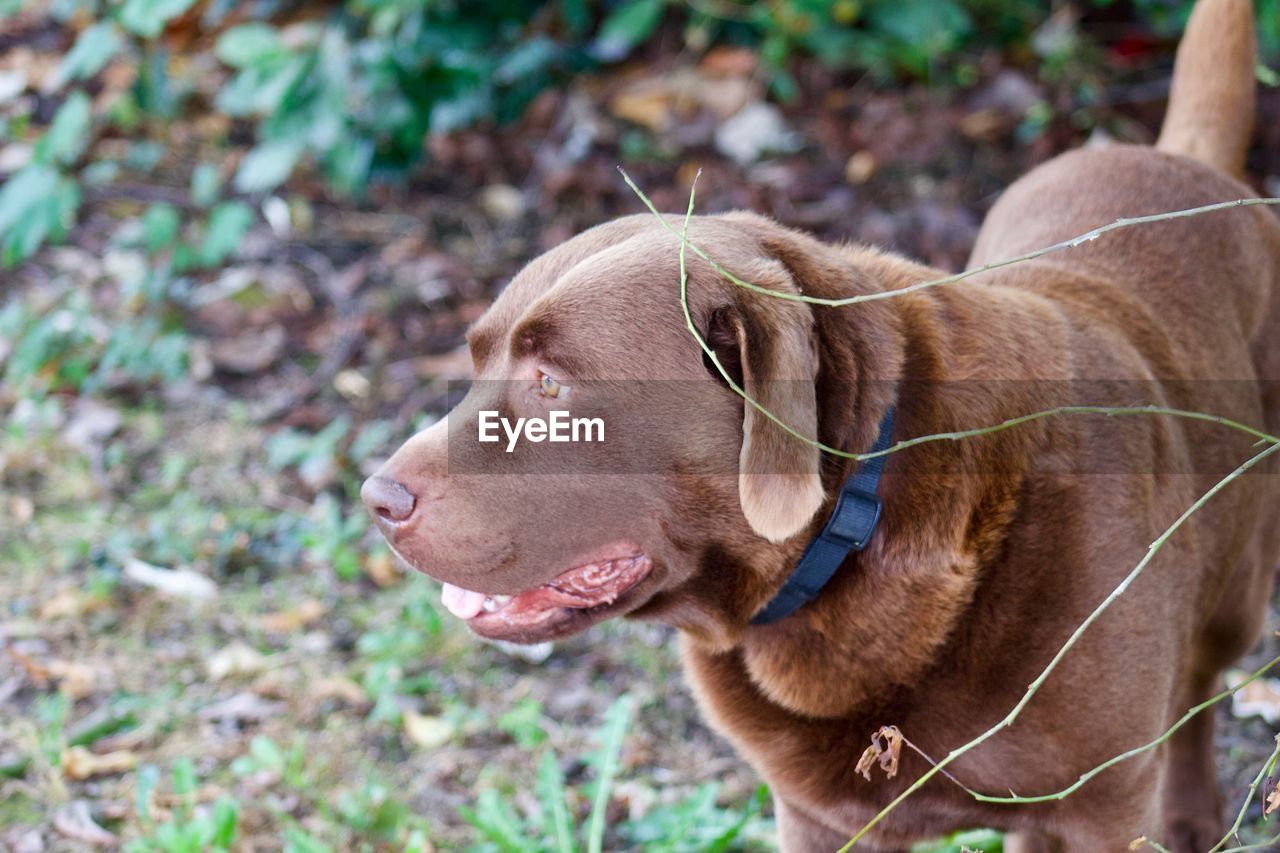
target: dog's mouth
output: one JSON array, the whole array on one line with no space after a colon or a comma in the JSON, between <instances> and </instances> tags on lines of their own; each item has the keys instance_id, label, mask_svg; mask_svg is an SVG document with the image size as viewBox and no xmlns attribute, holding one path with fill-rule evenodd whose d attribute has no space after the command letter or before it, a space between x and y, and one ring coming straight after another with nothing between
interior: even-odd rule
<instances>
[{"instance_id":1,"label":"dog's mouth","mask_svg":"<svg viewBox=\"0 0 1280 853\"><path fill-rule=\"evenodd\" d=\"M472 630L485 637L527 643L550 639L578 631L602 617L622 598L649 575L654 563L646 554L637 552L623 556L597 560L566 570L547 583L515 595L486 594L447 583L443 587L442 603L449 612L465 621Z\"/></svg>"}]
</instances>

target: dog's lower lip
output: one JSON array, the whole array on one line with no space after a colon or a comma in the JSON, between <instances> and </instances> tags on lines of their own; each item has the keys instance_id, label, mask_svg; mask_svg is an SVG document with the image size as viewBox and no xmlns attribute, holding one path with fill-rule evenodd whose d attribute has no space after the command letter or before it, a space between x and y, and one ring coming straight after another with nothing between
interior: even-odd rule
<instances>
[{"instance_id":1,"label":"dog's lower lip","mask_svg":"<svg viewBox=\"0 0 1280 853\"><path fill-rule=\"evenodd\" d=\"M515 630L526 632L559 623L572 614L586 614L608 608L647 577L652 568L652 560L642 552L582 564L562 573L546 583L516 595L482 594L446 584L442 600L448 610L482 633L504 633Z\"/></svg>"}]
</instances>

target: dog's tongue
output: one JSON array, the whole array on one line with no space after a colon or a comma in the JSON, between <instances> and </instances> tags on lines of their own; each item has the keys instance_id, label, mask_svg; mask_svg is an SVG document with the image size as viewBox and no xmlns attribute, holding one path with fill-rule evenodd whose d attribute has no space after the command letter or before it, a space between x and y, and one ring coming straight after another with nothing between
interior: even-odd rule
<instances>
[{"instance_id":1,"label":"dog's tongue","mask_svg":"<svg viewBox=\"0 0 1280 853\"><path fill-rule=\"evenodd\" d=\"M612 602L647 574L652 565L646 556L637 555L588 564L564 572L552 581L516 595L491 595L466 589L449 583L443 584L442 603L453 616L469 621L484 612L493 612L508 621L535 619L560 608L585 609ZM491 606L486 609L487 600Z\"/></svg>"},{"instance_id":2,"label":"dog's tongue","mask_svg":"<svg viewBox=\"0 0 1280 853\"><path fill-rule=\"evenodd\" d=\"M486 594L464 589L445 582L442 593L442 603L446 609L455 616L465 620L471 619L480 613L486 598Z\"/></svg>"}]
</instances>

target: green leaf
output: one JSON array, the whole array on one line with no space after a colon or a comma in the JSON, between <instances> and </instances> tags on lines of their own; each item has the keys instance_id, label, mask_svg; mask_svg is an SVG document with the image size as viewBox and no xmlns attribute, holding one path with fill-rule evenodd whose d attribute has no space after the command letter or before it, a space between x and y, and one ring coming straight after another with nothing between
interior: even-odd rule
<instances>
[{"instance_id":1,"label":"green leaf","mask_svg":"<svg viewBox=\"0 0 1280 853\"><path fill-rule=\"evenodd\" d=\"M184 756L175 759L172 771L174 779L174 793L180 796L192 794L198 786L198 780L194 764L189 757Z\"/></svg>"},{"instance_id":2,"label":"green leaf","mask_svg":"<svg viewBox=\"0 0 1280 853\"><path fill-rule=\"evenodd\" d=\"M555 60L560 51L551 39L544 37L537 37L522 42L512 49L494 71L492 76L494 81L501 85L509 85L540 73Z\"/></svg>"},{"instance_id":3,"label":"green leaf","mask_svg":"<svg viewBox=\"0 0 1280 853\"><path fill-rule=\"evenodd\" d=\"M216 166L206 163L199 163L192 172L190 195L192 203L199 207L208 207L217 200L222 182L219 170Z\"/></svg>"},{"instance_id":4,"label":"green leaf","mask_svg":"<svg viewBox=\"0 0 1280 853\"><path fill-rule=\"evenodd\" d=\"M978 829L959 832L946 837L927 842L916 843L911 849L913 853L962 853L967 850L976 853L999 853L1003 848L1003 834L994 830Z\"/></svg>"},{"instance_id":5,"label":"green leaf","mask_svg":"<svg viewBox=\"0 0 1280 853\"><path fill-rule=\"evenodd\" d=\"M18 171L0 187L0 236L10 231L29 214L30 210L55 193L59 174L56 170L42 164L31 164Z\"/></svg>"},{"instance_id":6,"label":"green leaf","mask_svg":"<svg viewBox=\"0 0 1280 853\"><path fill-rule=\"evenodd\" d=\"M48 239L60 239L72 225L81 200L80 191L74 182L47 164L33 163L17 172L0 187L0 266L12 265L30 256Z\"/></svg>"},{"instance_id":7,"label":"green leaf","mask_svg":"<svg viewBox=\"0 0 1280 853\"><path fill-rule=\"evenodd\" d=\"M529 849L529 845L523 835L518 817L510 806L502 801L497 791L488 787L480 793L474 811L464 808L459 811L465 819L505 853L523 853Z\"/></svg>"},{"instance_id":8,"label":"green leaf","mask_svg":"<svg viewBox=\"0 0 1280 853\"><path fill-rule=\"evenodd\" d=\"M77 91L69 95L57 112L46 133L37 146L36 159L45 163L71 164L75 161L85 146L91 119L91 101L83 91Z\"/></svg>"},{"instance_id":9,"label":"green leaf","mask_svg":"<svg viewBox=\"0 0 1280 853\"><path fill-rule=\"evenodd\" d=\"M137 813L144 824L150 823L152 819L150 808L151 796L157 786L159 778L159 770L153 765L145 765L138 770L135 786L135 800Z\"/></svg>"},{"instance_id":10,"label":"green leaf","mask_svg":"<svg viewBox=\"0 0 1280 853\"><path fill-rule=\"evenodd\" d=\"M122 47L123 43L116 26L110 21L103 21L83 30L72 49L66 54L53 76L52 85L56 89L73 80L89 78L98 73Z\"/></svg>"},{"instance_id":11,"label":"green leaf","mask_svg":"<svg viewBox=\"0 0 1280 853\"><path fill-rule=\"evenodd\" d=\"M155 254L171 246L177 238L181 223L179 213L175 207L167 203L157 203L150 206L143 217L142 222L146 247L150 253Z\"/></svg>"},{"instance_id":12,"label":"green leaf","mask_svg":"<svg viewBox=\"0 0 1280 853\"><path fill-rule=\"evenodd\" d=\"M316 839L299 827L291 827L285 831L284 853L331 853L332 848L323 842Z\"/></svg>"},{"instance_id":13,"label":"green leaf","mask_svg":"<svg viewBox=\"0 0 1280 853\"><path fill-rule=\"evenodd\" d=\"M210 267L219 265L235 252L254 219L254 213L248 205L239 201L223 202L212 209L206 226L204 239L198 253L198 259L201 265Z\"/></svg>"},{"instance_id":14,"label":"green leaf","mask_svg":"<svg viewBox=\"0 0 1280 853\"><path fill-rule=\"evenodd\" d=\"M468 88L451 98L436 102L431 109L429 122L432 132L442 133L460 129L469 126L490 111L492 105L486 89L477 85Z\"/></svg>"},{"instance_id":15,"label":"green leaf","mask_svg":"<svg viewBox=\"0 0 1280 853\"><path fill-rule=\"evenodd\" d=\"M215 849L224 850L229 850L235 842L237 834L237 827L240 807L237 801L228 797L224 797L216 801L213 808L213 835L209 842Z\"/></svg>"},{"instance_id":16,"label":"green leaf","mask_svg":"<svg viewBox=\"0 0 1280 853\"><path fill-rule=\"evenodd\" d=\"M154 38L161 33L168 22L184 13L194 4L195 0L125 0L120 13L120 21L126 30L144 38Z\"/></svg>"},{"instance_id":17,"label":"green leaf","mask_svg":"<svg viewBox=\"0 0 1280 853\"><path fill-rule=\"evenodd\" d=\"M288 178L303 150L301 142L296 140L272 140L258 145L246 154L240 164L234 179L234 188L244 193L268 191L273 189Z\"/></svg>"},{"instance_id":18,"label":"green leaf","mask_svg":"<svg viewBox=\"0 0 1280 853\"><path fill-rule=\"evenodd\" d=\"M286 764L286 760L284 754L272 739L264 735L257 735L250 743L250 753L257 761L259 767L265 769L277 772L282 772Z\"/></svg>"},{"instance_id":19,"label":"green leaf","mask_svg":"<svg viewBox=\"0 0 1280 853\"><path fill-rule=\"evenodd\" d=\"M240 69L260 62L264 59L277 55L282 51L282 45L277 29L265 23L248 23L230 29L219 38L215 48L215 52L219 60L230 67Z\"/></svg>"},{"instance_id":20,"label":"green leaf","mask_svg":"<svg viewBox=\"0 0 1280 853\"><path fill-rule=\"evenodd\" d=\"M886 3L873 5L868 11L868 20L873 30L882 33L899 42L893 56L897 63L920 75L927 73L929 64L934 58L951 51L972 28L972 22L967 12L953 0L934 0L929 3Z\"/></svg>"},{"instance_id":21,"label":"green leaf","mask_svg":"<svg viewBox=\"0 0 1280 853\"><path fill-rule=\"evenodd\" d=\"M605 714L605 723L600 735L600 748L593 762L597 775L588 829L587 844L588 853L602 853L607 811L613 780L618 768L622 742L631 718L632 700L629 695L623 695L612 704Z\"/></svg>"},{"instance_id":22,"label":"green leaf","mask_svg":"<svg viewBox=\"0 0 1280 853\"><path fill-rule=\"evenodd\" d=\"M601 26L593 52L600 60L608 62L620 60L635 46L652 34L661 20L665 4L664 0L628 0L613 11Z\"/></svg>"},{"instance_id":23,"label":"green leaf","mask_svg":"<svg viewBox=\"0 0 1280 853\"><path fill-rule=\"evenodd\" d=\"M570 32L575 36L582 36L587 30L591 21L591 15L586 0L561 0L561 13Z\"/></svg>"},{"instance_id":24,"label":"green leaf","mask_svg":"<svg viewBox=\"0 0 1280 853\"><path fill-rule=\"evenodd\" d=\"M554 837L556 853L576 853L566 806L565 779L554 754L549 751L544 753L537 777L537 790L542 814L543 832Z\"/></svg>"}]
</instances>

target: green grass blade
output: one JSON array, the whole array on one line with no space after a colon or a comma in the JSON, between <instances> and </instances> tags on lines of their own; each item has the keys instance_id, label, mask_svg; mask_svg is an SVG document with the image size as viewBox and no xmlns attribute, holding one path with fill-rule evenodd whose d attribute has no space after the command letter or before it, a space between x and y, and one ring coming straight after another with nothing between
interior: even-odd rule
<instances>
[{"instance_id":1,"label":"green grass blade","mask_svg":"<svg viewBox=\"0 0 1280 853\"><path fill-rule=\"evenodd\" d=\"M617 771L622 742L631 717L632 701L630 695L624 695L614 702L605 715L605 723L601 733L601 743L597 767L597 779L588 829L587 847L588 853L601 853L606 822L606 815L613 779Z\"/></svg>"},{"instance_id":2,"label":"green grass blade","mask_svg":"<svg viewBox=\"0 0 1280 853\"><path fill-rule=\"evenodd\" d=\"M538 775L538 787L543 816L543 831L553 837L557 853L576 853L576 846L574 842L565 801L565 785L564 778L554 754L548 750L543 756Z\"/></svg>"}]
</instances>

